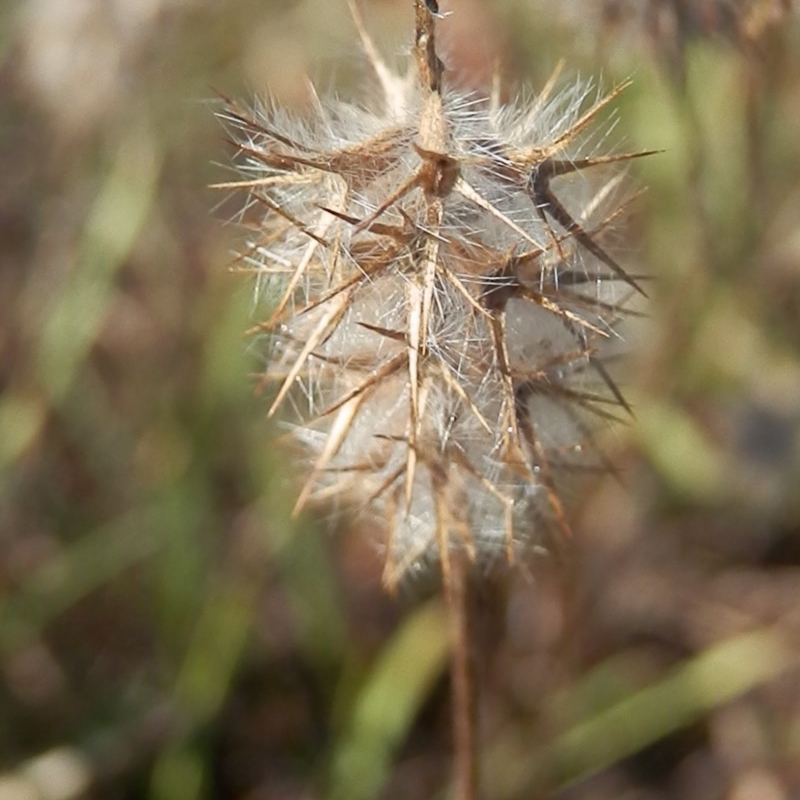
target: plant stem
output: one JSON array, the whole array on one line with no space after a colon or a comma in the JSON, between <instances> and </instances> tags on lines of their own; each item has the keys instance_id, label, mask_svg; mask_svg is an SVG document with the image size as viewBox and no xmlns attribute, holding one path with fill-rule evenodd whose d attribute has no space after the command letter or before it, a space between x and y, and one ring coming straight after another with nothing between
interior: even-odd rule
<instances>
[{"instance_id":1,"label":"plant stem","mask_svg":"<svg viewBox=\"0 0 800 800\"><path fill-rule=\"evenodd\" d=\"M446 556L450 566L446 573L445 592L449 618L451 643L451 668L452 714L454 757L454 800L476 800L479 781L476 741L477 714L470 634L470 604L469 581L470 561L467 554L462 551L455 551Z\"/></svg>"}]
</instances>

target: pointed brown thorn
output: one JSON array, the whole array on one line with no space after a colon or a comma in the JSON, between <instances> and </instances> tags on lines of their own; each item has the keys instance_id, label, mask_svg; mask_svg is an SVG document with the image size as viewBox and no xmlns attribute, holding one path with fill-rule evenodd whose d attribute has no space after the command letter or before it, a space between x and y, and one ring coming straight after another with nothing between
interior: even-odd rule
<instances>
[{"instance_id":1,"label":"pointed brown thorn","mask_svg":"<svg viewBox=\"0 0 800 800\"><path fill-rule=\"evenodd\" d=\"M555 159L549 158L533 169L540 169L544 167L551 177L558 177L595 166L606 165L623 162L658 154L665 152L657 149L615 154L607 156L596 156L574 159Z\"/></svg>"},{"instance_id":2,"label":"pointed brown thorn","mask_svg":"<svg viewBox=\"0 0 800 800\"><path fill-rule=\"evenodd\" d=\"M415 173L410 176L402 183L371 213L357 224L354 231L356 233L369 228L386 210L403 197L417 185L419 181L419 173Z\"/></svg>"},{"instance_id":3,"label":"pointed brown thorn","mask_svg":"<svg viewBox=\"0 0 800 800\"><path fill-rule=\"evenodd\" d=\"M497 365L501 378L501 406L499 414L499 422L501 433L502 457L506 465L533 483L536 479L522 450L519 432L513 379L509 364L506 342L505 317L504 313L492 314L489 324Z\"/></svg>"},{"instance_id":4,"label":"pointed brown thorn","mask_svg":"<svg viewBox=\"0 0 800 800\"><path fill-rule=\"evenodd\" d=\"M338 451L351 428L364 397L364 395L352 397L340 407L338 416L334 421L324 446L296 500L291 513L293 517L298 515L304 507L320 474Z\"/></svg>"},{"instance_id":5,"label":"pointed brown thorn","mask_svg":"<svg viewBox=\"0 0 800 800\"><path fill-rule=\"evenodd\" d=\"M349 298L349 292L345 292L331 302L330 307L317 323L284 380L274 400L267 413L269 417L273 416L303 368L307 360L316 347L322 342L329 330L337 325L346 308Z\"/></svg>"},{"instance_id":6,"label":"pointed brown thorn","mask_svg":"<svg viewBox=\"0 0 800 800\"><path fill-rule=\"evenodd\" d=\"M560 402L562 413L567 413L571 405L578 407L587 413L603 420L618 423L624 423L625 419L607 409L608 406L616 408L619 404L617 400L601 394L572 389L553 380L548 376L538 375L517 385L517 397L536 394Z\"/></svg>"},{"instance_id":7,"label":"pointed brown thorn","mask_svg":"<svg viewBox=\"0 0 800 800\"><path fill-rule=\"evenodd\" d=\"M379 483L376 489L359 504L358 510L363 511L369 508L372 503L383 495L401 476L405 471L405 464L394 470ZM370 464L369 470L373 470Z\"/></svg>"},{"instance_id":8,"label":"pointed brown thorn","mask_svg":"<svg viewBox=\"0 0 800 800\"><path fill-rule=\"evenodd\" d=\"M589 363L595 371L601 378L616 400L632 418L635 418L634 411L609 373L600 359L596 356L590 356Z\"/></svg>"},{"instance_id":9,"label":"pointed brown thorn","mask_svg":"<svg viewBox=\"0 0 800 800\"><path fill-rule=\"evenodd\" d=\"M293 312L293 314L299 317L323 305L341 293L362 282L367 280L367 274L359 272L348 279L338 284L309 303ZM266 323L261 323L264 328L270 329L276 325L284 315L282 314L276 317L274 316Z\"/></svg>"},{"instance_id":10,"label":"pointed brown thorn","mask_svg":"<svg viewBox=\"0 0 800 800\"><path fill-rule=\"evenodd\" d=\"M528 410L517 403L516 414L518 426L531 450L535 459L535 465L538 469L539 478L547 496L548 504L553 514L558 528L566 538L572 538L572 532L559 496L547 454L541 441L536 434Z\"/></svg>"},{"instance_id":11,"label":"pointed brown thorn","mask_svg":"<svg viewBox=\"0 0 800 800\"><path fill-rule=\"evenodd\" d=\"M535 304L545 310L555 314L561 318L581 327L583 329L587 329L604 338L608 337L608 332L601 329L571 310L564 307L557 302L543 294L525 286L519 285L513 294Z\"/></svg>"},{"instance_id":12,"label":"pointed brown thorn","mask_svg":"<svg viewBox=\"0 0 800 800\"><path fill-rule=\"evenodd\" d=\"M496 218L535 247L541 249L540 245L522 228L508 216L500 211L488 201L462 177L458 177L455 183L454 189L468 200Z\"/></svg>"},{"instance_id":13,"label":"pointed brown thorn","mask_svg":"<svg viewBox=\"0 0 800 800\"><path fill-rule=\"evenodd\" d=\"M412 234L406 226L394 225L374 222L367 227L368 232L377 234L381 236L388 236L400 242L405 243L409 240ZM363 220L359 218L325 206L319 205L318 208L332 215L353 226L358 227L362 224Z\"/></svg>"},{"instance_id":14,"label":"pointed brown thorn","mask_svg":"<svg viewBox=\"0 0 800 800\"><path fill-rule=\"evenodd\" d=\"M405 343L407 343L407 335L405 331L393 330L361 321L357 323L359 326L371 331L379 334L394 341Z\"/></svg>"},{"instance_id":15,"label":"pointed brown thorn","mask_svg":"<svg viewBox=\"0 0 800 800\"><path fill-rule=\"evenodd\" d=\"M588 125L601 110L632 84L632 80L628 79L619 84L607 94L598 100L577 120L563 133L554 140L550 145L548 149L553 152L561 145L571 140L584 128Z\"/></svg>"},{"instance_id":16,"label":"pointed brown thorn","mask_svg":"<svg viewBox=\"0 0 800 800\"><path fill-rule=\"evenodd\" d=\"M533 105L530 110L531 116L538 113L543 107L552 94L565 65L564 58L558 61L548 77L544 85L534 100Z\"/></svg>"},{"instance_id":17,"label":"pointed brown thorn","mask_svg":"<svg viewBox=\"0 0 800 800\"><path fill-rule=\"evenodd\" d=\"M286 146L301 152L311 152L308 147L290 138L267 126L239 108L238 104L228 98L223 94L217 93L225 105L225 110L217 113L216 117L224 122L229 122L251 133L262 134Z\"/></svg>"},{"instance_id":18,"label":"pointed brown thorn","mask_svg":"<svg viewBox=\"0 0 800 800\"><path fill-rule=\"evenodd\" d=\"M584 229L572 216L556 197L549 185L552 174L551 164L558 163L548 159L532 170L528 185L528 193L540 218L547 224L546 214L548 214L587 250L607 266L622 280L646 298L647 293Z\"/></svg>"},{"instance_id":19,"label":"pointed brown thorn","mask_svg":"<svg viewBox=\"0 0 800 800\"><path fill-rule=\"evenodd\" d=\"M602 312L607 315L603 320L610 330L614 330L614 325L623 318L647 318L648 314L643 311L625 307L624 301L620 302L605 301L591 295L585 295L566 288L575 285L575 282L563 281L558 275L558 286L551 280L545 283L541 292L543 296L562 302L566 301L575 306L588 312L595 314ZM594 283L598 278L607 280L608 276L584 276L580 283ZM646 276L634 276L640 280ZM605 331L603 335L609 335Z\"/></svg>"},{"instance_id":20,"label":"pointed brown thorn","mask_svg":"<svg viewBox=\"0 0 800 800\"><path fill-rule=\"evenodd\" d=\"M306 224L291 214L270 198L265 195L258 193L253 193L253 196L256 201L265 205L270 209L285 219L301 232L319 244L328 247L330 243L325 239L312 231Z\"/></svg>"},{"instance_id":21,"label":"pointed brown thorn","mask_svg":"<svg viewBox=\"0 0 800 800\"><path fill-rule=\"evenodd\" d=\"M389 359L378 367L370 371L366 378L351 390L347 392L318 414L318 418L324 417L337 410L353 398L364 394L377 383L405 365L408 353L402 352Z\"/></svg>"},{"instance_id":22,"label":"pointed brown thorn","mask_svg":"<svg viewBox=\"0 0 800 800\"><path fill-rule=\"evenodd\" d=\"M271 168L285 172L295 171L297 167L306 167L324 172L335 172L329 163L296 154L252 147L242 143L231 140L230 143L237 147L240 153L259 161Z\"/></svg>"},{"instance_id":23,"label":"pointed brown thorn","mask_svg":"<svg viewBox=\"0 0 800 800\"><path fill-rule=\"evenodd\" d=\"M410 511L417 459L416 444L420 426L420 370L420 359L426 343L425 339L427 332L422 329L424 297L422 288L412 281L406 286L408 313L407 350L408 354L409 408L409 425L406 478L405 507L406 517Z\"/></svg>"}]
</instances>

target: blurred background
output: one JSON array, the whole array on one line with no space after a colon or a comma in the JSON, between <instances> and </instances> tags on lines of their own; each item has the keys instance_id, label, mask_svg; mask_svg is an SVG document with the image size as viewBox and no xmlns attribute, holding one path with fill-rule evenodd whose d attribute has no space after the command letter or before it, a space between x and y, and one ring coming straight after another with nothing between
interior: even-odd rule
<instances>
[{"instance_id":1,"label":"blurred background","mask_svg":"<svg viewBox=\"0 0 800 800\"><path fill-rule=\"evenodd\" d=\"M323 519L289 520L290 469L275 451L264 399L254 393L258 356L241 333L257 315L249 279L232 271L237 201L207 187L230 178L231 149L213 115L219 93L246 101L265 92L302 114L308 79L356 98L368 84L345 0L5 0L0 11L0 799L106 798L275 800L446 797L450 752L445 614L433 591L413 584L391 598L381 590L373 533ZM479 88L498 62L509 86L541 87L560 58L571 75L598 76L607 88L630 76L612 143L664 153L636 162L632 183L646 188L622 247L627 268L651 275L649 317L629 329L630 356L622 379L637 418L606 437L620 476L592 480L571 504L574 540L552 544L522 567L479 576L476 607L484 794L487 798L788 800L800 796L800 24L789 0L451 0L441 32L453 81ZM409 49L411 0L373 0L362 4L369 29L391 61Z\"/></svg>"}]
</instances>

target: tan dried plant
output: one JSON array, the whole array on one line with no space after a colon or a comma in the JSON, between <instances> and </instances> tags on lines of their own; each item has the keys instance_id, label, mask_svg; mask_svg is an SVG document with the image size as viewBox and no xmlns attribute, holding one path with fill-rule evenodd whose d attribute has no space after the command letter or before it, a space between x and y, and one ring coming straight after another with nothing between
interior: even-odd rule
<instances>
[{"instance_id":1,"label":"tan dried plant","mask_svg":"<svg viewBox=\"0 0 800 800\"><path fill-rule=\"evenodd\" d=\"M561 497L578 472L609 469L592 437L597 425L631 411L606 368L620 324L643 293L637 280L615 260L610 245L626 208L620 165L646 153L606 153L611 105L624 85L603 96L585 82L559 89L558 69L536 98L501 104L496 89L483 98L446 87L435 39L439 10L434 0L415 0L413 62L405 75L394 74L377 53L353 0L347 2L380 91L368 102L348 103L314 94L311 114L296 120L269 101L250 111L229 102L220 114L236 145L239 179L220 186L248 193L240 221L249 233L241 261L256 277L258 293L269 308L268 317L250 330L268 344L263 384L274 388L269 414L279 413L306 471L294 511L311 504L344 505L373 519L384 537L386 586L393 587L408 573L439 564L451 619L456 796L464 800L476 795L475 725L466 594L469 564L503 558L510 562L546 529L569 531Z\"/></svg>"},{"instance_id":2,"label":"tan dried plant","mask_svg":"<svg viewBox=\"0 0 800 800\"><path fill-rule=\"evenodd\" d=\"M558 90L558 69L536 98L501 105L496 90L484 98L446 88L435 44L437 4L415 0L414 62L404 76L393 73L377 53L353 1L348 2L380 92L359 104L314 96L311 114L297 120L267 101L252 111L228 102L220 116L235 141L240 179L220 186L248 192L240 221L249 233L242 262L255 273L259 293L269 308L268 317L251 329L269 344L264 382L276 390L268 413L278 413L308 465L294 510L318 503L341 503L376 519L385 535L385 584L391 588L406 574L438 562L447 585L452 558L510 560L546 526L568 530L561 498L565 484L576 472L606 468L591 435L595 425L629 409L607 370L604 354L640 285L611 255L609 244L625 209L619 165L644 153L604 154L609 106L624 86L600 96L590 84L577 83Z\"/></svg>"}]
</instances>

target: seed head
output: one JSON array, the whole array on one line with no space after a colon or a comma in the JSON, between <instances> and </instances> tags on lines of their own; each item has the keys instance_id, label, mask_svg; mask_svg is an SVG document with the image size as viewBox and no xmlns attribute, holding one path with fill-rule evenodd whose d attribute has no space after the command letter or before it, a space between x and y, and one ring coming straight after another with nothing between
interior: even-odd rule
<instances>
[{"instance_id":1,"label":"seed head","mask_svg":"<svg viewBox=\"0 0 800 800\"><path fill-rule=\"evenodd\" d=\"M252 329L270 344L264 380L276 388L269 414L279 412L308 465L294 509L321 502L343 502L379 521L386 555L385 582L391 586L408 571L439 560L445 575L454 549L486 560L503 553L509 561L547 525L568 530L560 496L574 472L604 467L590 433L595 424L628 407L606 368L603 352L639 286L606 249L609 235L624 207L619 204L619 164L644 153L601 154L607 127L597 133L602 114L624 85L601 97L585 82L556 91L557 73L534 100L508 104L447 89L435 45L436 4L415 0L416 26L412 65L404 76L392 73L377 53L352 2L351 11L381 91L373 104L358 105L315 97L313 111L300 121L268 103L248 112L229 102L220 115L236 141L241 179L224 185L248 191L243 221L249 233L243 261L255 272L259 295L269 308L268 318Z\"/></svg>"}]
</instances>

